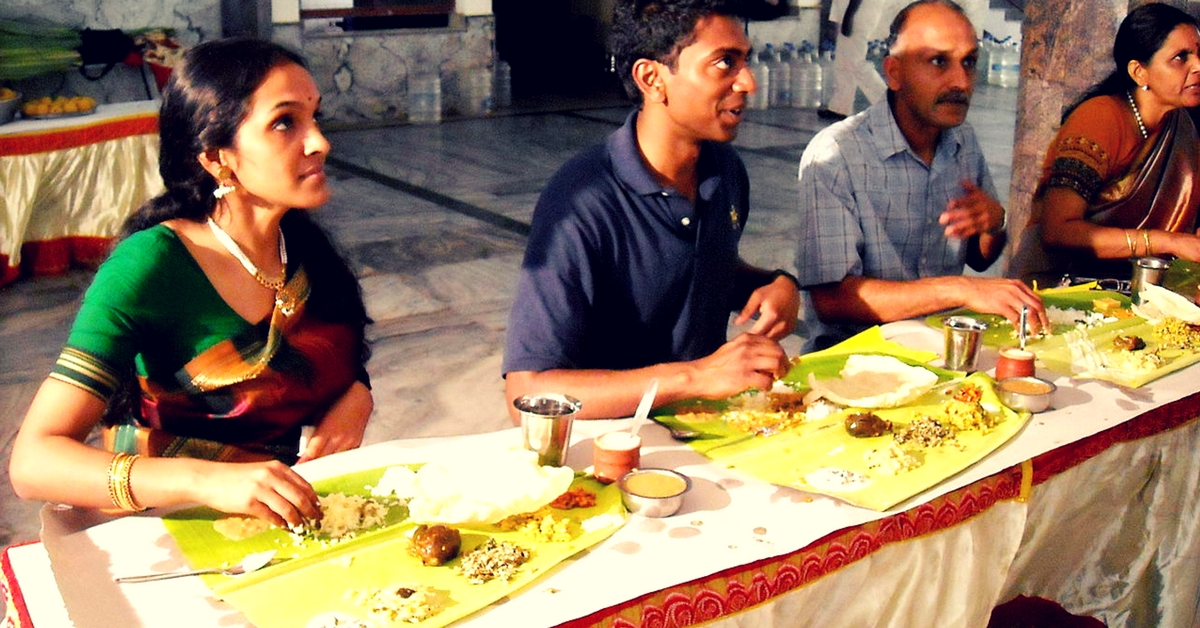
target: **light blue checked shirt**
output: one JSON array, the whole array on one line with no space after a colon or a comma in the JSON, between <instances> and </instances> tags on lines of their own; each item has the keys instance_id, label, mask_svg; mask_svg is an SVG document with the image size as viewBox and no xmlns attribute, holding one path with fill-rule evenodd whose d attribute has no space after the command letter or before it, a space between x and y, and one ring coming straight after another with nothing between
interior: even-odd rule
<instances>
[{"instance_id":1,"label":"light blue checked shirt","mask_svg":"<svg viewBox=\"0 0 1200 628\"><path fill-rule=\"evenodd\" d=\"M926 277L963 274L968 240L947 239L937 219L952 199L964 195L962 183L970 180L995 199L996 193L981 150L970 126L966 123L943 132L931 165L926 165L911 149L898 127L885 98L865 111L820 131L805 149L799 166L800 236L796 260L797 274L802 288L838 282L850 275L902 281ZM827 347L867 328L861 325L819 319L805 290L806 352Z\"/></svg>"}]
</instances>

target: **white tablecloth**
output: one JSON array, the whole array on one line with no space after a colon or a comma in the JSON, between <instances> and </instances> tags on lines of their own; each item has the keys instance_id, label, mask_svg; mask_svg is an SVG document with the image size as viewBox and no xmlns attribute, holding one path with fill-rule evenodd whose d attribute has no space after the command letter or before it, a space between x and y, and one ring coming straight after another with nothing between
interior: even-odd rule
<instances>
[{"instance_id":1,"label":"white tablecloth","mask_svg":"<svg viewBox=\"0 0 1200 628\"><path fill-rule=\"evenodd\" d=\"M1200 618L1194 607L1200 591L1195 577L1198 461L1191 455L1200 434L1200 421L1123 442L1094 444L1092 436L1115 426L1129 427L1173 408L1196 412L1194 372L1185 369L1135 391L1059 377L1054 410L1034 417L1020 435L977 465L891 511L881 513L762 482L716 465L674 441L658 425L644 427L643 466L671 466L691 476L696 484L681 513L663 520L636 517L609 539L540 580L529 589L462 622L469 626L547 626L596 620L607 625L688 625L705 617L705 591L695 591L698 578L710 589L713 610L747 609L714 622L714 626L985 626L992 607L1020 593L1058 600L1071 611L1101 616L1111 625L1193 626ZM156 517L132 517L71 533L72 522L43 536L46 544L17 548L35 564L50 550L62 594L77 626L240 625L237 611L213 599L199 580L174 580L148 585L116 587L111 576L182 568L184 560ZM517 430L435 440L388 442L300 466L305 476L315 479L383 465L423 461L450 453L469 461L473 449L519 446ZM1028 476L1031 459L1073 443L1091 458L1033 487L1028 502L989 498ZM40 612L55 616L51 627L66 619L45 570L35 566L15 568L19 585ZM590 439L623 422L577 422L567 463L579 469L590 464ZM884 334L921 349L939 344L939 335L916 321L886 326ZM802 586L788 586L787 578L800 577L810 565L818 577ZM989 352L982 357L985 369L995 355Z\"/></svg>"}]
</instances>

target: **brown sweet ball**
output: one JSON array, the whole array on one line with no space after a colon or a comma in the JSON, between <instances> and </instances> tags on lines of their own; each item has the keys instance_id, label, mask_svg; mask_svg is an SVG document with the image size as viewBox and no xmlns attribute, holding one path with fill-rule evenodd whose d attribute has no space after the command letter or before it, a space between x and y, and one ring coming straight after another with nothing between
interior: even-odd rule
<instances>
[{"instance_id":1,"label":"brown sweet ball","mask_svg":"<svg viewBox=\"0 0 1200 628\"><path fill-rule=\"evenodd\" d=\"M417 527L411 538L409 552L421 560L424 565L431 566L438 566L444 564L458 555L461 545L461 536L458 530L444 525L438 524L430 526L423 524Z\"/></svg>"}]
</instances>

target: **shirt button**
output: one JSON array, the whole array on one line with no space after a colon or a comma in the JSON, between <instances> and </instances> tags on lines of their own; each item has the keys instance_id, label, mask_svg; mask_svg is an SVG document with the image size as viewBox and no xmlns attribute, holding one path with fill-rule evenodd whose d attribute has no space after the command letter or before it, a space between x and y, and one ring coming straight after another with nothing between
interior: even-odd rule
<instances>
[{"instance_id":1,"label":"shirt button","mask_svg":"<svg viewBox=\"0 0 1200 628\"><path fill-rule=\"evenodd\" d=\"M685 217L681 219L681 224L686 227L690 225L691 221L689 217Z\"/></svg>"},{"instance_id":2,"label":"shirt button","mask_svg":"<svg viewBox=\"0 0 1200 628\"><path fill-rule=\"evenodd\" d=\"M665 191L663 191L660 193L662 197L668 197L669 195L669 193Z\"/></svg>"}]
</instances>

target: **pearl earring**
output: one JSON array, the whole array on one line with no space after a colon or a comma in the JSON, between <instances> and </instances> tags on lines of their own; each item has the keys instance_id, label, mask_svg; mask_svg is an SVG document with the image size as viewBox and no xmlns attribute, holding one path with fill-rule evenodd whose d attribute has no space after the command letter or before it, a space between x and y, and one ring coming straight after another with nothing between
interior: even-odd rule
<instances>
[{"instance_id":1,"label":"pearl earring","mask_svg":"<svg viewBox=\"0 0 1200 628\"><path fill-rule=\"evenodd\" d=\"M226 166L222 165L217 172L218 186L213 191L213 196L219 200L237 189L232 179L232 171Z\"/></svg>"},{"instance_id":2,"label":"pearl earring","mask_svg":"<svg viewBox=\"0 0 1200 628\"><path fill-rule=\"evenodd\" d=\"M1149 91L1150 88L1149 85L1142 85L1141 88L1141 90L1145 91Z\"/></svg>"}]
</instances>

